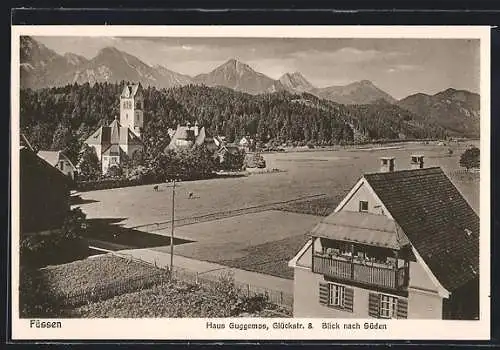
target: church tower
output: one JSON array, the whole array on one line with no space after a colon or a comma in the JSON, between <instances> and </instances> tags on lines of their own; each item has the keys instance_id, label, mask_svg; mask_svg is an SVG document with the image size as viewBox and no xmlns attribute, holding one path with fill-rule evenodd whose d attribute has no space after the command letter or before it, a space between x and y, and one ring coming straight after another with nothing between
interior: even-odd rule
<instances>
[{"instance_id":1,"label":"church tower","mask_svg":"<svg viewBox=\"0 0 500 350\"><path fill-rule=\"evenodd\" d=\"M140 84L136 84L125 86L120 97L120 122L121 126L129 128L135 134L140 137L144 121L143 111L144 107L144 101L142 92L142 88Z\"/></svg>"}]
</instances>

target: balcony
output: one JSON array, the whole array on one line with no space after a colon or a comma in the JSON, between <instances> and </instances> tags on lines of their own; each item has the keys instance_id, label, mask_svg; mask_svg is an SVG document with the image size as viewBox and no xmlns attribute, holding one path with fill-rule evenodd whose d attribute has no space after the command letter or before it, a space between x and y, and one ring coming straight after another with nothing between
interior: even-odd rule
<instances>
[{"instance_id":1,"label":"balcony","mask_svg":"<svg viewBox=\"0 0 500 350\"><path fill-rule=\"evenodd\" d=\"M362 264L353 260L345 260L341 258L333 257L326 257L317 255L313 255L313 272L325 275L325 276L352 282L357 282L369 285L398 290L407 287L408 282L407 269L404 267L393 267Z\"/></svg>"}]
</instances>

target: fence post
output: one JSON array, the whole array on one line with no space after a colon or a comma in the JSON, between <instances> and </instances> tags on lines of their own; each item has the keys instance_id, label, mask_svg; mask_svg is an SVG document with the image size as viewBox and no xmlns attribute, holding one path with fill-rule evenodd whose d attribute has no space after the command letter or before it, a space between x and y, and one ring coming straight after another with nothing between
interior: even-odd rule
<instances>
[{"instance_id":1,"label":"fence post","mask_svg":"<svg viewBox=\"0 0 500 350\"><path fill-rule=\"evenodd\" d=\"M283 291L280 291L280 305L283 305Z\"/></svg>"},{"instance_id":2,"label":"fence post","mask_svg":"<svg viewBox=\"0 0 500 350\"><path fill-rule=\"evenodd\" d=\"M198 285L198 272L196 272L195 277L195 284Z\"/></svg>"},{"instance_id":3,"label":"fence post","mask_svg":"<svg viewBox=\"0 0 500 350\"><path fill-rule=\"evenodd\" d=\"M247 282L247 297L250 297L250 286Z\"/></svg>"}]
</instances>

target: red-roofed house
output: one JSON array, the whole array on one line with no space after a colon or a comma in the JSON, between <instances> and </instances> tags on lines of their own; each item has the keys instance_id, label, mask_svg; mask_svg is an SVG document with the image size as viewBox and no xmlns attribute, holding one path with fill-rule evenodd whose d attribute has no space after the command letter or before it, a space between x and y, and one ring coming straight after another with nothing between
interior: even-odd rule
<instances>
[{"instance_id":1,"label":"red-roofed house","mask_svg":"<svg viewBox=\"0 0 500 350\"><path fill-rule=\"evenodd\" d=\"M311 238L288 264L294 268L294 317L361 318L476 319L479 313L479 217L439 167L423 168L423 155L412 156L410 170L394 171L394 157L383 158L381 172L363 175L333 212L310 231Z\"/></svg>"}]
</instances>

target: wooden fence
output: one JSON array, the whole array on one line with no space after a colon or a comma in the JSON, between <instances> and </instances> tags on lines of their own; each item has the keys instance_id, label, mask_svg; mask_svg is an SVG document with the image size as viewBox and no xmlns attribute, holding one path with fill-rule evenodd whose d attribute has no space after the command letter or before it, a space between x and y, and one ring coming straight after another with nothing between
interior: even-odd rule
<instances>
[{"instance_id":1,"label":"wooden fence","mask_svg":"<svg viewBox=\"0 0 500 350\"><path fill-rule=\"evenodd\" d=\"M133 276L124 280L108 283L97 284L91 287L75 292L71 292L59 295L56 297L64 307L78 307L93 302L97 302L109 299L123 294L132 293L143 289L147 289L159 284L169 281L169 275L167 271L159 269L158 270L148 275Z\"/></svg>"},{"instance_id":2,"label":"wooden fence","mask_svg":"<svg viewBox=\"0 0 500 350\"><path fill-rule=\"evenodd\" d=\"M310 200L318 198L326 197L326 194L316 194L295 198L295 199L276 202L243 208L217 212L207 214L195 217L192 217L175 219L175 225L180 226L222 219L224 218L247 214L260 212L274 209L281 210L283 205L285 205L306 200ZM147 232L153 232L163 230L171 227L171 220L161 222L145 224L131 227L131 229Z\"/></svg>"},{"instance_id":3,"label":"wooden fence","mask_svg":"<svg viewBox=\"0 0 500 350\"><path fill-rule=\"evenodd\" d=\"M161 268L153 264L124 255L116 253L113 255L126 259L150 266L158 267L153 272L147 275L132 276L127 279L110 283L97 284L91 287L79 291L62 294L56 296L58 303L64 307L78 307L93 302L103 301L124 294L131 293L152 287L159 284L166 283L170 280L170 272L168 268ZM293 295L288 293L237 281L234 281L234 285L243 296L250 297L261 295L265 296L269 303L275 304L288 310L291 312L293 305ZM224 272L204 274L181 268L175 268L173 274L173 278L179 280L192 284L198 284L210 286L215 286L224 274Z\"/></svg>"},{"instance_id":4,"label":"wooden fence","mask_svg":"<svg viewBox=\"0 0 500 350\"><path fill-rule=\"evenodd\" d=\"M252 297L261 295L265 296L269 303L277 305L292 311L293 305L293 294L247 283L238 281L234 281L234 284L237 290L243 295L247 297ZM224 271L218 274L202 274L185 269L179 268L174 268L174 278L180 280L196 284L202 284L213 285L214 283L218 283L219 279L224 275ZM229 270L227 271L230 275L230 270Z\"/></svg>"}]
</instances>

